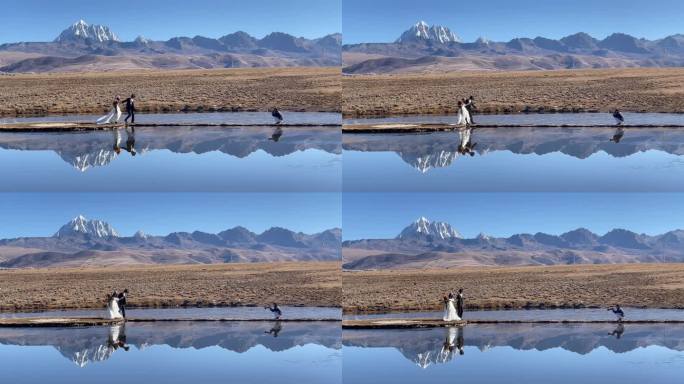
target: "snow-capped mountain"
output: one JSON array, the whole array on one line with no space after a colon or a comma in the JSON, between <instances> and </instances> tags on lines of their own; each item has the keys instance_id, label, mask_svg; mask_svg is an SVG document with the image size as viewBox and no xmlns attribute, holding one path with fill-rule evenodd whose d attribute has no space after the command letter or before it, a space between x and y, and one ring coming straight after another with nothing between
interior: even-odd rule
<instances>
[{"instance_id":1,"label":"snow-capped mountain","mask_svg":"<svg viewBox=\"0 0 684 384\"><path fill-rule=\"evenodd\" d=\"M432 236L439 239L462 238L461 234L447 223L441 222L430 222L426 217L421 217L413 223L402 230L402 231L397 237L397 239L422 238L428 236Z\"/></svg>"},{"instance_id":2,"label":"snow-capped mountain","mask_svg":"<svg viewBox=\"0 0 684 384\"><path fill-rule=\"evenodd\" d=\"M53 42L72 42L89 41L102 43L103 42L111 41L118 42L119 40L117 36L106 26L100 25L90 25L83 20L79 20L63 31L61 33Z\"/></svg>"},{"instance_id":3,"label":"snow-capped mountain","mask_svg":"<svg viewBox=\"0 0 684 384\"><path fill-rule=\"evenodd\" d=\"M9 73L62 71L66 68L70 71L106 71L116 69L199 69L237 67L339 66L341 62L341 34L335 33L312 39L292 35L282 32L273 32L259 39L240 31L227 34L221 37L193 36L175 36L165 40L153 40L140 35L134 41L121 41L108 26L89 24L82 19L63 30L52 42L17 42L0 44L0 53L4 53L0 71ZM14 53L32 53L28 56Z\"/></svg>"},{"instance_id":4,"label":"snow-capped mountain","mask_svg":"<svg viewBox=\"0 0 684 384\"><path fill-rule=\"evenodd\" d=\"M87 219L80 215L62 227L51 237L23 237L8 239L0 239L0 268L7 268L122 265L146 264L150 265L165 264L210 264L236 262L305 261L332 261L341 259L341 229L333 228L317 233L307 234L276 227L269 228L260 234L252 232L242 227L236 227L217 233L197 231L189 232L173 232L167 235L153 235L138 231L132 236L120 234L106 222Z\"/></svg>"},{"instance_id":5,"label":"snow-capped mountain","mask_svg":"<svg viewBox=\"0 0 684 384\"><path fill-rule=\"evenodd\" d=\"M419 21L410 28L401 34L401 36L395 41L398 43L422 42L427 41L437 42L443 44L453 42L461 42L460 38L448 28L443 26L435 25L429 26L425 21Z\"/></svg>"},{"instance_id":6,"label":"snow-capped mountain","mask_svg":"<svg viewBox=\"0 0 684 384\"><path fill-rule=\"evenodd\" d=\"M497 237L480 233L476 238L463 238L446 223L431 222L423 217L405 228L396 238L351 240L343 242L343 248L355 250L347 253L343 267L347 269L422 268L462 266L500 266L587 264L646 263L681 263L684 259L684 230L674 230L658 235L639 234L625 229L616 228L600 236L582 227L561 234L533 233L519 233L506 237Z\"/></svg>"},{"instance_id":7,"label":"snow-capped mountain","mask_svg":"<svg viewBox=\"0 0 684 384\"><path fill-rule=\"evenodd\" d=\"M108 223L98 220L87 220L84 216L80 215L61 227L53 236L58 238L65 237L77 234L85 234L100 238L119 237L118 232Z\"/></svg>"}]
</instances>

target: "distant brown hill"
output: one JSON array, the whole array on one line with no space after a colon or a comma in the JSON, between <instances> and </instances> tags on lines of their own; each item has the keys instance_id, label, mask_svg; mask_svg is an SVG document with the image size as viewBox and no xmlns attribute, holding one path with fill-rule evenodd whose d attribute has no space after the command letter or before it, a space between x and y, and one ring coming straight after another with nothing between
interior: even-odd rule
<instances>
[{"instance_id":1,"label":"distant brown hill","mask_svg":"<svg viewBox=\"0 0 684 384\"><path fill-rule=\"evenodd\" d=\"M581 228L559 235L552 235L539 232L535 234L518 234L505 238L498 238L481 234L471 239L463 238L446 223L437 223L421 218L404 229L399 236L393 239L369 239L346 241L342 243L343 265L345 269L361 269L426 268L464 266L502 266L636 263L684 262L684 230L674 230L658 236L639 234L623 229L614 229L601 236Z\"/></svg>"},{"instance_id":2,"label":"distant brown hill","mask_svg":"<svg viewBox=\"0 0 684 384\"><path fill-rule=\"evenodd\" d=\"M0 268L74 267L145 264L149 265L176 264L205 264L245 262L296 261L328 261L340 259L341 230L337 228L310 235L276 227L271 228L258 235L242 227L231 228L216 234L198 231L192 232L176 232L163 236L148 235L140 231L132 236L122 236L108 223L79 216L63 226L52 237L26 237L0 240Z\"/></svg>"},{"instance_id":3,"label":"distant brown hill","mask_svg":"<svg viewBox=\"0 0 684 384\"><path fill-rule=\"evenodd\" d=\"M529 38L515 38L507 42L494 42L481 37L474 42L466 43L457 38L448 28L440 26L428 27L426 23L420 22L403 33L394 43L366 43L343 45L342 50L344 74L440 72L454 70L536 70L596 68L657 67L675 67L684 66L684 35L677 34L656 40L641 39L622 33L613 33L602 41L582 32L556 40L543 37ZM447 35L434 31L448 31Z\"/></svg>"},{"instance_id":4,"label":"distant brown hill","mask_svg":"<svg viewBox=\"0 0 684 384\"><path fill-rule=\"evenodd\" d=\"M259 40L242 31L235 32L218 38L210 38L201 36L189 37L175 37L165 41L152 41L141 36L131 42L122 42L107 26L91 25L81 20L66 28L53 42L20 42L0 45L0 73L45 72L106 71L129 69L194 69L252 67L333 66L339 66L341 61L341 34L335 33L316 39L307 39L275 31Z\"/></svg>"}]
</instances>

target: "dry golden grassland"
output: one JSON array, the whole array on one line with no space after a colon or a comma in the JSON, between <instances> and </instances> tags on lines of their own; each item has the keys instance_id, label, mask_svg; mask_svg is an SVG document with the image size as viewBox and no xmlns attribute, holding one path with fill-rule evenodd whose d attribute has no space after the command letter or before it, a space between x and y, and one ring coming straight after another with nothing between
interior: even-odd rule
<instances>
[{"instance_id":1,"label":"dry golden grassland","mask_svg":"<svg viewBox=\"0 0 684 384\"><path fill-rule=\"evenodd\" d=\"M526 111L533 112L565 112L608 111L617 107L625 111L642 112L684 112L684 68L637 68L631 69L602 69L505 72L483 71L465 71L445 73L349 76L343 78L343 115L347 117L413 114L447 114L455 112L458 99L474 95L480 113L513 113Z\"/></svg>"},{"instance_id":2,"label":"dry golden grassland","mask_svg":"<svg viewBox=\"0 0 684 384\"><path fill-rule=\"evenodd\" d=\"M444 293L464 288L466 297L466 306L471 309L531 308L546 307L600 307L619 303L624 306L649 307L684 308L684 264L620 264L614 265L585 265L537 267L482 267L429 270L395 270L343 272L343 308L347 313L400 310L437 310L442 307L441 298Z\"/></svg>"},{"instance_id":3,"label":"dry golden grassland","mask_svg":"<svg viewBox=\"0 0 684 384\"><path fill-rule=\"evenodd\" d=\"M264 305L268 302L277 302L283 305L314 306L328 306L339 307L341 302L341 264L337 262L311 262L277 263L264 263L204 265L144 266L129 266L113 268L73 268L0 270L0 310L63 309L72 308L104 308L105 295L114 290L130 289L128 305L136 307L203 306L237 306Z\"/></svg>"},{"instance_id":4,"label":"dry golden grassland","mask_svg":"<svg viewBox=\"0 0 684 384\"><path fill-rule=\"evenodd\" d=\"M301 111L339 112L341 92L340 67L313 68L278 68L142 71L105 72L97 73L61 73L8 75L0 76L0 116L11 116L58 114L99 114L109 110L114 97L118 95L124 98L134 92L137 97L136 108L142 113L162 112L253 111L265 111L275 106L282 110Z\"/></svg>"}]
</instances>

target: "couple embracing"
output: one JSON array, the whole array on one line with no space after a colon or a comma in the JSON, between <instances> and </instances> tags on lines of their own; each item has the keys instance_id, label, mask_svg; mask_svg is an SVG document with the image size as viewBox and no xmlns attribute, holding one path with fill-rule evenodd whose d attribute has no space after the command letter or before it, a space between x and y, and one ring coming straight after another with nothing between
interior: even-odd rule
<instances>
[{"instance_id":1,"label":"couple embracing","mask_svg":"<svg viewBox=\"0 0 684 384\"><path fill-rule=\"evenodd\" d=\"M459 289L457 295L455 295L451 292L443 297L444 306L444 310L443 321L458 321L462 320L464 308L464 300L463 289Z\"/></svg>"},{"instance_id":2,"label":"couple embracing","mask_svg":"<svg viewBox=\"0 0 684 384\"><path fill-rule=\"evenodd\" d=\"M109 319L125 319L126 315L125 308L128 291L126 288L123 292L119 293L116 291L106 297L107 299L107 310L106 317Z\"/></svg>"}]
</instances>

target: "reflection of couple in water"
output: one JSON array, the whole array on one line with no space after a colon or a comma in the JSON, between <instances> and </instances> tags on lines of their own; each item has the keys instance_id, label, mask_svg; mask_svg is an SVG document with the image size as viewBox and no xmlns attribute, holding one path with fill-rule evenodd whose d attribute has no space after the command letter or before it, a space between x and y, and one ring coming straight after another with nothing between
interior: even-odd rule
<instances>
[{"instance_id":1,"label":"reflection of couple in water","mask_svg":"<svg viewBox=\"0 0 684 384\"><path fill-rule=\"evenodd\" d=\"M126 288L124 291L119 293L115 290L113 293L106 296L107 304L106 318L111 319L126 319L126 311L125 309L128 291Z\"/></svg>"},{"instance_id":2,"label":"reflection of couple in water","mask_svg":"<svg viewBox=\"0 0 684 384\"><path fill-rule=\"evenodd\" d=\"M467 155L474 156L475 154L474 149L477 144L472 142L472 133L474 128L470 127L466 127L458 130L459 138L459 142L458 153L462 155Z\"/></svg>"},{"instance_id":3,"label":"reflection of couple in water","mask_svg":"<svg viewBox=\"0 0 684 384\"><path fill-rule=\"evenodd\" d=\"M120 348L125 349L123 350L128 351L130 347L126 344L125 324L110 327L107 343L107 347L110 351L114 351Z\"/></svg>"},{"instance_id":4,"label":"reflection of couple in water","mask_svg":"<svg viewBox=\"0 0 684 384\"><path fill-rule=\"evenodd\" d=\"M445 340L439 355L439 362L444 363L451 360L455 355L457 349L459 355L464 355L464 331L463 327L448 327L446 333Z\"/></svg>"},{"instance_id":5,"label":"reflection of couple in water","mask_svg":"<svg viewBox=\"0 0 684 384\"><path fill-rule=\"evenodd\" d=\"M126 127L126 132L127 136L126 143L123 149L130 153L134 157L137 153L135 146L135 127ZM121 133L119 128L112 130L114 136L114 140L113 149L116 154L120 154L122 148L121 143Z\"/></svg>"}]
</instances>

